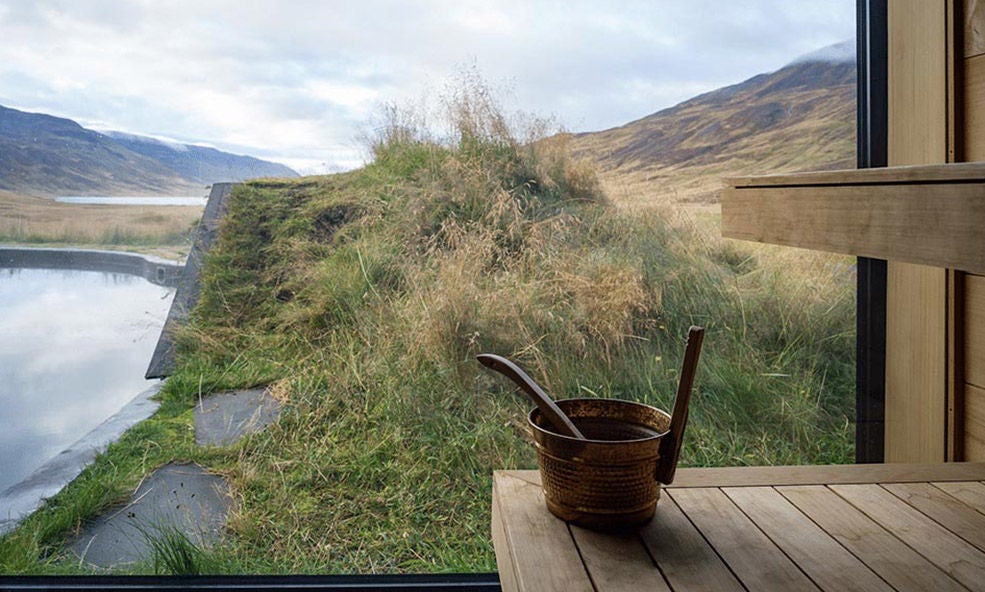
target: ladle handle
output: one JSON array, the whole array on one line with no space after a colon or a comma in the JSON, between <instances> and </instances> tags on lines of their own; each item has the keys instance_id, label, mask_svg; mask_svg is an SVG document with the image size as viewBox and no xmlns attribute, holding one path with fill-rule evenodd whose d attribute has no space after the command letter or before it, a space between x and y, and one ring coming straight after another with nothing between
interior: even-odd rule
<instances>
[{"instance_id":1,"label":"ladle handle","mask_svg":"<svg viewBox=\"0 0 985 592\"><path fill-rule=\"evenodd\" d=\"M689 402L691 394L695 372L705 331L702 327L692 326L689 330L685 354L669 430L660 443L660 456L655 476L659 482L668 485L673 481L677 466L684 432L688 416Z\"/></svg>"},{"instance_id":2,"label":"ladle handle","mask_svg":"<svg viewBox=\"0 0 985 592\"><path fill-rule=\"evenodd\" d=\"M491 369L501 373L510 379L528 394L553 428L560 434L584 440L586 438L567 416L550 398L525 372L512 362L505 358L494 354L479 354L477 358L479 362Z\"/></svg>"}]
</instances>

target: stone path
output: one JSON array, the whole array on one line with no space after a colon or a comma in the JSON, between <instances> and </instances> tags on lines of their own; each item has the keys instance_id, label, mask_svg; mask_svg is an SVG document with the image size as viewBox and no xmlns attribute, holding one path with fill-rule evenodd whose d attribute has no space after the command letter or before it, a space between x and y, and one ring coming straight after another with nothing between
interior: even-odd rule
<instances>
[{"instance_id":1,"label":"stone path","mask_svg":"<svg viewBox=\"0 0 985 592\"><path fill-rule=\"evenodd\" d=\"M69 550L86 563L105 568L153 560L152 540L179 533L198 546L207 547L219 540L232 503L227 482L223 477L210 473L198 465L170 463L159 468L147 477L124 506L115 509L89 523L78 538L69 545ZM214 395L204 399L194 410L196 444L203 446L225 446L233 444L246 435L260 431L278 418L282 406L263 389L252 389Z\"/></svg>"},{"instance_id":2,"label":"stone path","mask_svg":"<svg viewBox=\"0 0 985 592\"><path fill-rule=\"evenodd\" d=\"M212 445L223 446L233 444L245 435L258 431L277 420L280 412L281 405L262 389L253 389L221 394L205 398L194 410L195 433L196 444L200 446Z\"/></svg>"},{"instance_id":3,"label":"stone path","mask_svg":"<svg viewBox=\"0 0 985 592\"><path fill-rule=\"evenodd\" d=\"M156 470L135 491L128 504L96 519L86 527L83 534L70 546L70 550L87 563L105 568L152 559L151 539L162 538L174 532L181 532L197 546L208 546L218 540L231 504L227 483L221 476L210 474L195 464L184 465L171 463Z\"/></svg>"}]
</instances>

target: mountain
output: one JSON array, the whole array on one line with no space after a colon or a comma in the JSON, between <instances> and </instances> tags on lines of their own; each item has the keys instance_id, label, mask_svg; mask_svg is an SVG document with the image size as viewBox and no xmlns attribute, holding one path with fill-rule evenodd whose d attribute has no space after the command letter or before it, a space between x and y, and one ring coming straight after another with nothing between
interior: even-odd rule
<instances>
[{"instance_id":1,"label":"mountain","mask_svg":"<svg viewBox=\"0 0 985 592\"><path fill-rule=\"evenodd\" d=\"M209 184L220 181L235 181L259 177L293 177L298 176L297 172L284 165L258 159L253 157L233 154L198 145L168 142L148 137L118 132L103 132L108 136L134 152L151 158L164 164L187 179L203 184Z\"/></svg>"},{"instance_id":2,"label":"mountain","mask_svg":"<svg viewBox=\"0 0 985 592\"><path fill-rule=\"evenodd\" d=\"M291 169L277 164L197 146L169 144L156 140L118 134L105 134L87 129L72 120L43 114L25 112L0 106L0 189L36 195L200 195L206 183L236 181L259 176L297 176Z\"/></svg>"},{"instance_id":3,"label":"mountain","mask_svg":"<svg viewBox=\"0 0 985 592\"><path fill-rule=\"evenodd\" d=\"M193 187L175 171L152 159L129 150L115 141L97 132L84 128L72 120L40 114L28 113L0 106L0 188L31 194L160 194L172 191L201 193L200 183Z\"/></svg>"},{"instance_id":4,"label":"mountain","mask_svg":"<svg viewBox=\"0 0 985 592\"><path fill-rule=\"evenodd\" d=\"M730 176L855 167L855 83L857 79L853 41L827 47L799 58L773 73L758 75L743 82L703 94L643 118L609 130L572 135L571 144L573 154L595 161L608 194L618 203L632 207L671 203L716 204L722 178Z\"/></svg>"}]
</instances>

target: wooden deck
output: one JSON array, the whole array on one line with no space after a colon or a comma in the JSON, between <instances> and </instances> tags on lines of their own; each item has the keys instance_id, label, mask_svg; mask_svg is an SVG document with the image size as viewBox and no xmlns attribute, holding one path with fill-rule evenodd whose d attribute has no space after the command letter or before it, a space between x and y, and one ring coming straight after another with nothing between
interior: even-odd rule
<instances>
[{"instance_id":1,"label":"wooden deck","mask_svg":"<svg viewBox=\"0 0 985 592\"><path fill-rule=\"evenodd\" d=\"M597 533L566 524L552 516L546 509L537 471L499 471L494 474L492 532L503 590L551 591L670 590L985 590L985 463L950 463L930 465L903 464L709 469L680 469L674 484L663 491L653 522L634 534L616 536Z\"/></svg>"}]
</instances>

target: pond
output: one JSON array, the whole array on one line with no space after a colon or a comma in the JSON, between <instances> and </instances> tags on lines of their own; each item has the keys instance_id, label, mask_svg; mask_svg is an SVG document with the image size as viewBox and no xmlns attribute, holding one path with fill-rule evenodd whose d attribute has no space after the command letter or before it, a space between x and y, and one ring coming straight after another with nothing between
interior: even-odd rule
<instances>
[{"instance_id":1,"label":"pond","mask_svg":"<svg viewBox=\"0 0 985 592\"><path fill-rule=\"evenodd\" d=\"M150 385L143 376L159 336L175 289L154 285L143 278L129 274L66 270L0 268L0 459L0 492L25 478L43 464L87 434Z\"/></svg>"},{"instance_id":2,"label":"pond","mask_svg":"<svg viewBox=\"0 0 985 592\"><path fill-rule=\"evenodd\" d=\"M86 196L61 196L54 200L61 203L86 204L112 205L159 206L205 206L208 201L207 197L176 196L147 197L127 196L116 197Z\"/></svg>"}]
</instances>

